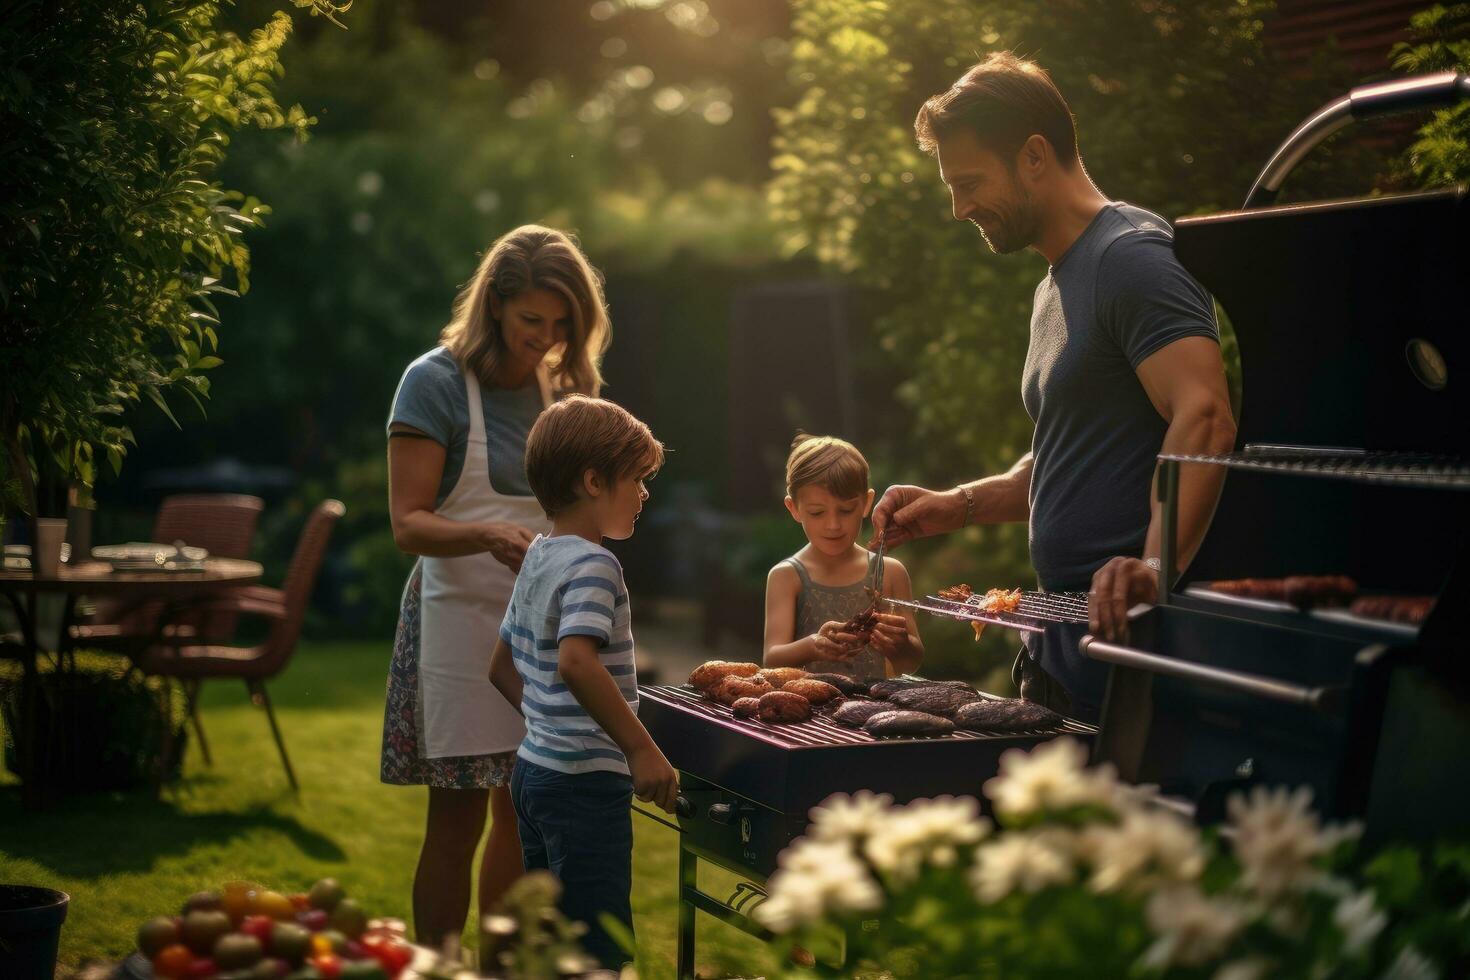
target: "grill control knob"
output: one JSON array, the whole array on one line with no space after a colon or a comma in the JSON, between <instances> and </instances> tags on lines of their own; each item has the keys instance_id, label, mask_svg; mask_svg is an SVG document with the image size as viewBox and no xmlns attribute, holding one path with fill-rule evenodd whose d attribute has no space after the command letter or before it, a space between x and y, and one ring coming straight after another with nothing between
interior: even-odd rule
<instances>
[{"instance_id":1,"label":"grill control knob","mask_svg":"<svg viewBox=\"0 0 1470 980\"><path fill-rule=\"evenodd\" d=\"M676 797L675 806L675 812L678 817L685 818L692 818L695 813L695 809L692 803L685 797L681 795Z\"/></svg>"},{"instance_id":2,"label":"grill control knob","mask_svg":"<svg viewBox=\"0 0 1470 980\"><path fill-rule=\"evenodd\" d=\"M727 803L717 803L710 805L708 811L708 817L713 821L720 824L729 824L734 816L735 808L733 804Z\"/></svg>"}]
</instances>

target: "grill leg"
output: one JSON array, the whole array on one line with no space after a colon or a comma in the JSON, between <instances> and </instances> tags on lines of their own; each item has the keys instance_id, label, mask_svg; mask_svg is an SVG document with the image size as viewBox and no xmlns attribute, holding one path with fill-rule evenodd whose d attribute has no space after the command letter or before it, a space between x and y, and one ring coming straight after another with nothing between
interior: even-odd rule
<instances>
[{"instance_id":1,"label":"grill leg","mask_svg":"<svg viewBox=\"0 0 1470 980\"><path fill-rule=\"evenodd\" d=\"M677 977L681 980L695 980L694 958L696 926L695 921L696 910L690 895L697 890L697 856L684 846L681 835L679 851L679 888L677 954Z\"/></svg>"}]
</instances>

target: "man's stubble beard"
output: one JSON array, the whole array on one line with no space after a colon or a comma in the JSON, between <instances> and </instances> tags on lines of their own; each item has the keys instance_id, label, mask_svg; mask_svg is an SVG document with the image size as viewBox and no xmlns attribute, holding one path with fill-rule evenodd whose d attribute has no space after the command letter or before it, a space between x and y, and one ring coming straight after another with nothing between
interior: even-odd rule
<instances>
[{"instance_id":1,"label":"man's stubble beard","mask_svg":"<svg viewBox=\"0 0 1470 980\"><path fill-rule=\"evenodd\" d=\"M1013 254L1029 247L1039 238L1040 218L1034 199L1014 179L1012 184L1014 207L1009 214L996 211L996 233L993 238L978 221L973 222L980 231L983 239L995 254Z\"/></svg>"}]
</instances>

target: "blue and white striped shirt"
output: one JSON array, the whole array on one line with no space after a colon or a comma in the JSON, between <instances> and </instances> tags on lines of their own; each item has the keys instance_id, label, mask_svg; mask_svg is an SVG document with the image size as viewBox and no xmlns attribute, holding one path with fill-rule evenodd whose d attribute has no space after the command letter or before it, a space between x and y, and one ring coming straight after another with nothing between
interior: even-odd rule
<instances>
[{"instance_id":1,"label":"blue and white striped shirt","mask_svg":"<svg viewBox=\"0 0 1470 980\"><path fill-rule=\"evenodd\" d=\"M578 702L559 674L559 642L572 635L588 636L598 642L601 663L613 677L634 713L638 709L638 697L628 596L619 562L608 549L575 535L537 536L527 549L499 634L509 646L523 684L522 707L527 732L518 754L522 759L566 774L599 771L629 772L624 754Z\"/></svg>"}]
</instances>

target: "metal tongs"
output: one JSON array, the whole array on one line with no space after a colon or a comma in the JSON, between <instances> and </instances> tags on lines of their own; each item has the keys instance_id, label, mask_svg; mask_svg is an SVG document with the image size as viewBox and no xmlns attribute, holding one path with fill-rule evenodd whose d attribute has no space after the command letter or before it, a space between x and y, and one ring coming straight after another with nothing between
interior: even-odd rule
<instances>
[{"instance_id":1,"label":"metal tongs","mask_svg":"<svg viewBox=\"0 0 1470 980\"><path fill-rule=\"evenodd\" d=\"M886 529L878 535L869 579L870 583L866 589L872 600L874 610L877 611L880 603L884 601L882 590L884 578L884 560L886 541Z\"/></svg>"}]
</instances>

